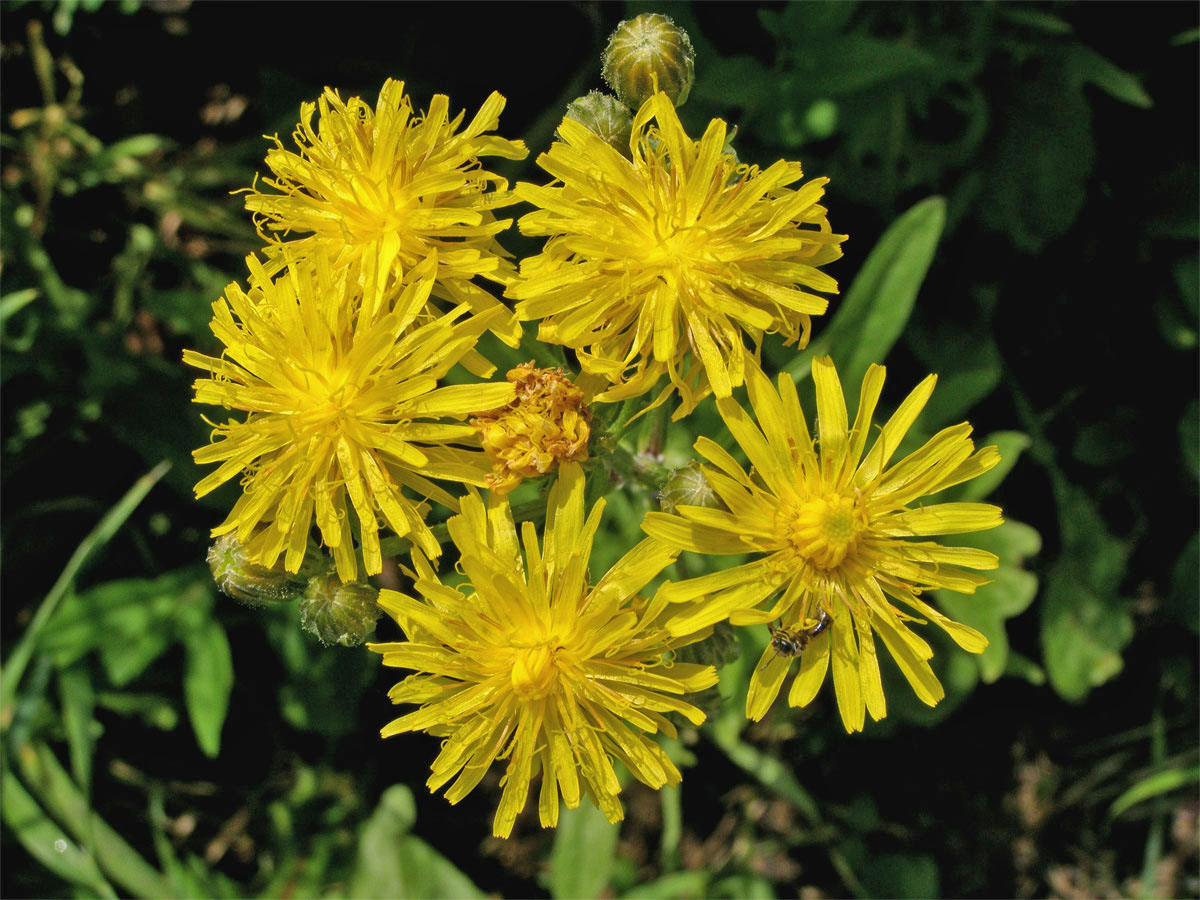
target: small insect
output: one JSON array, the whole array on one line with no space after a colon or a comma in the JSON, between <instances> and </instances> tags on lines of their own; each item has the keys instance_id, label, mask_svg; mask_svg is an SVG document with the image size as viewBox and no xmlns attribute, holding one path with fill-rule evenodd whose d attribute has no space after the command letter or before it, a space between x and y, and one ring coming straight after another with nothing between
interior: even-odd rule
<instances>
[{"instance_id":1,"label":"small insect","mask_svg":"<svg viewBox=\"0 0 1200 900\"><path fill-rule=\"evenodd\" d=\"M770 647L775 651L776 657L796 657L802 653L811 640L828 628L832 620L824 609L819 609L817 623L810 628L797 630L775 625L768 625L771 635ZM767 660L759 668L763 668L772 660Z\"/></svg>"}]
</instances>

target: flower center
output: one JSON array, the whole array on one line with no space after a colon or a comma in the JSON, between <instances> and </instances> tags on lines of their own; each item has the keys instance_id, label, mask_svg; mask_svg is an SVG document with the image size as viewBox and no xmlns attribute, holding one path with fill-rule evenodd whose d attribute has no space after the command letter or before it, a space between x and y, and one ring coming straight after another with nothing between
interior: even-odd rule
<instances>
[{"instance_id":1,"label":"flower center","mask_svg":"<svg viewBox=\"0 0 1200 900\"><path fill-rule=\"evenodd\" d=\"M534 700L545 696L553 689L556 679L555 652L547 643L531 647L515 648L510 676L513 690L521 700Z\"/></svg>"},{"instance_id":2,"label":"flower center","mask_svg":"<svg viewBox=\"0 0 1200 900\"><path fill-rule=\"evenodd\" d=\"M824 495L803 500L798 506L783 512L785 518L781 530L785 540L792 545L796 552L820 569L831 569L841 564L854 549L861 534L868 526L865 512L852 498L836 495Z\"/></svg>"}]
</instances>

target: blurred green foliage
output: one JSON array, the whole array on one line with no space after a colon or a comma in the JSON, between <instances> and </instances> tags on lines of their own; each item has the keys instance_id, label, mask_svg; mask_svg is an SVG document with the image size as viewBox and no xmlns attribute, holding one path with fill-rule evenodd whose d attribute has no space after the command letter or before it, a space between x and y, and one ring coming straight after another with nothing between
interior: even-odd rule
<instances>
[{"instance_id":1,"label":"blurred green foliage","mask_svg":"<svg viewBox=\"0 0 1200 900\"><path fill-rule=\"evenodd\" d=\"M524 819L507 845L485 837L496 780L452 810L422 789L433 741L379 742L390 678L365 651L322 648L299 629L294 607L252 613L217 595L201 559L226 493L194 502L192 449L208 440L179 359L183 346L212 349L209 306L259 243L236 195L261 168L262 133L284 132L325 83L371 95L389 74L465 105L498 87L511 101L501 130L543 149L567 99L599 85L599 49L618 19L654 5L539 7L556 44L533 55L521 12L470 7L476 33L443 39L445 10L406 6L411 27L378 29L368 9L233 12L228 6L63 0L4 5L0 330L3 431L4 664L0 689L5 895L101 897L474 897L484 893L565 897L775 897L810 889L852 896L1200 895L1195 856L1171 837L1166 823L1196 816L1199 418L1196 385L1200 279L1197 224L1196 7L1140 7L1143 17L1090 4L876 4L795 2L760 8L672 4L697 49L697 82L682 117L690 129L716 115L739 127L734 147L745 162L801 158L809 175L828 175L831 221L852 237L835 272L844 289L803 353L767 344L767 361L805 380L813 353L832 353L851 394L869 363L888 362L887 406L931 371L940 385L909 440L914 447L940 428L969 417L1006 463L953 498L1000 502L1009 521L965 542L1001 556L994 582L970 597L938 594L941 607L991 640L980 657L934 642L947 700L932 710L916 702L897 671L885 671L889 718L848 740L826 700L749 725L740 707L767 629L739 630L742 658L722 669L720 715L667 744L685 783L655 794L630 784L628 821L614 828L586 804L546 834ZM624 489L613 491L593 564L606 569L640 534L638 524L667 468L687 463L695 436L723 430L710 401L677 429L645 416ZM268 18L273 38L251 53L230 36ZM315 62L294 51L316 32L338 50ZM538 348L496 348L501 365L523 363ZM677 574L700 575L704 563L684 555ZM142 63L110 57L143 46ZM530 161L512 177L541 178ZM450 72L450 58L482 63Z\"/></svg>"}]
</instances>

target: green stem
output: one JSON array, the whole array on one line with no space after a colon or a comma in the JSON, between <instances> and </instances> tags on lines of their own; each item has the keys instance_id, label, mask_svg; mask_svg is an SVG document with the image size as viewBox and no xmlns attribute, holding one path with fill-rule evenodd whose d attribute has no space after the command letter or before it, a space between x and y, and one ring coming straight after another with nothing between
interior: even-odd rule
<instances>
[{"instance_id":1,"label":"green stem","mask_svg":"<svg viewBox=\"0 0 1200 900\"><path fill-rule=\"evenodd\" d=\"M14 698L23 673L36 647L40 635L86 562L108 543L154 486L171 467L170 461L164 460L136 481L126 494L105 515L74 552L66 566L38 609L30 625L21 637L17 646L0 672L0 730L6 730L11 721Z\"/></svg>"},{"instance_id":2,"label":"green stem","mask_svg":"<svg viewBox=\"0 0 1200 900\"><path fill-rule=\"evenodd\" d=\"M1141 876L1140 892L1141 898L1152 898L1157 896L1157 872L1164 847L1167 818L1169 811L1163 799L1159 797L1154 800L1150 828L1145 846ZM1161 682L1151 721L1151 756L1153 769L1160 772L1164 765L1167 753L1166 740L1166 729L1162 700L1163 690Z\"/></svg>"}]
</instances>

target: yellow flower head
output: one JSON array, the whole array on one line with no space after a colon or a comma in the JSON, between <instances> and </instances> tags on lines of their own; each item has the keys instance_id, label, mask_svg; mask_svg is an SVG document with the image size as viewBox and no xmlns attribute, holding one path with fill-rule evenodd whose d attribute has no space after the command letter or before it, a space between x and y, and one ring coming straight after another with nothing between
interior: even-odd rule
<instances>
[{"instance_id":1,"label":"yellow flower head","mask_svg":"<svg viewBox=\"0 0 1200 900\"><path fill-rule=\"evenodd\" d=\"M465 304L421 327L412 323L426 303L438 263L435 254L412 271L394 306L370 313L359 287L343 269L334 274L319 256L314 267L289 260L286 271L273 281L256 257L248 257L250 292L229 284L224 298L214 303L213 333L226 347L220 359L185 350L184 361L211 374L194 382L195 401L246 412L245 418L214 426L214 442L194 452L196 462L221 465L196 485L197 497L240 475L244 491L225 521L212 531L214 536L235 532L252 563L271 567L283 552L287 571L296 572L301 563L314 518L344 582L356 578L355 530L368 574L380 572L379 517L398 535L407 535L432 556L440 549L423 520L424 506L402 492L405 488L456 509L457 500L428 479L435 478L482 484L489 469L484 454L452 446L474 440L470 424L436 422L443 416L463 418L482 403L503 404L514 396L511 384L473 384L437 388L437 380L469 351L497 312L465 318Z\"/></svg>"},{"instance_id":2,"label":"yellow flower head","mask_svg":"<svg viewBox=\"0 0 1200 900\"><path fill-rule=\"evenodd\" d=\"M895 602L942 627L966 651L981 652L988 642L980 633L948 619L919 597L925 591L942 588L969 594L988 580L964 569L993 569L999 562L990 552L911 539L989 529L1002 523L1000 508L988 504L953 502L912 506L918 499L981 475L1001 460L995 446L975 451L967 422L943 429L919 449L893 465L888 463L934 389L935 375L923 380L882 428L864 457L873 413L884 382L884 367L872 366L865 375L854 425L849 428L842 388L831 360L824 358L812 362L817 404L817 441L811 440L792 378L781 373L778 394L756 366L746 374L753 419L732 399L718 399L719 413L752 465L750 475L716 442L701 436L694 446L711 464L703 470L726 509L679 505L676 515L649 513L642 526L648 534L681 548L707 554L759 554L748 564L664 587L658 596L671 601L694 601L691 614L675 619L673 629L699 628L729 616L734 625L781 621L782 627L756 667L747 700L747 716L759 720L774 702L796 652L802 651L799 671L788 697L790 706L805 706L816 694L831 663L840 714L848 731L862 730L865 709L878 721L886 712L874 639L877 633L920 698L932 706L945 695L928 662L933 651L905 622L923 621L895 606ZM769 611L754 608L779 590L783 593Z\"/></svg>"},{"instance_id":3,"label":"yellow flower head","mask_svg":"<svg viewBox=\"0 0 1200 900\"><path fill-rule=\"evenodd\" d=\"M537 369L531 361L510 370L506 379L516 387L516 397L511 403L473 418L471 422L479 431L484 450L494 462L494 471L488 481L489 488L498 493L508 493L524 479L548 474L561 462L586 460L591 415L584 403L584 392L574 385L562 369Z\"/></svg>"},{"instance_id":4,"label":"yellow flower head","mask_svg":"<svg viewBox=\"0 0 1200 900\"><path fill-rule=\"evenodd\" d=\"M807 344L812 315L825 312L827 300L808 291L836 292L836 281L816 268L839 257L844 236L832 234L821 200L825 178L790 189L802 176L801 164L780 160L765 170L740 165L726 146L726 123L714 119L698 143L687 136L669 99L661 92L648 99L634 119L629 159L579 123L566 118L558 130L562 139L537 161L561 186L516 185L516 195L540 208L519 220L522 233L550 236L541 254L522 262L521 280L509 287L506 295L521 301L515 309L520 320L541 319L539 338L576 349L584 371L604 376L612 387L595 398L602 403L649 393L664 373L672 382L656 403L677 389L683 402L675 417L686 415L709 391L726 398L743 380L748 355L757 358L763 333L781 333L787 343ZM743 331L753 339L754 351L745 349Z\"/></svg>"},{"instance_id":5,"label":"yellow flower head","mask_svg":"<svg viewBox=\"0 0 1200 900\"><path fill-rule=\"evenodd\" d=\"M493 500L487 508L474 493L462 501L462 514L449 520L450 535L461 552L460 567L471 583L461 592L442 585L420 551L413 552L415 586L421 600L385 589L378 602L404 629L406 642L369 645L386 665L415 670L389 692L393 702L421 705L382 729L383 736L422 730L444 738L427 785L434 791L454 779L445 796L455 804L477 785L495 760L508 758L504 788L494 822L494 835L507 838L527 798L532 778L540 772L539 815L544 827L557 825L560 793L569 808L577 807L585 791L613 823L624 817L612 757L620 760L635 777L654 788L680 783L681 775L661 748L645 735L661 731L674 737L675 728L663 713L676 712L699 725L705 715L680 697L716 683L713 667L672 662L672 650L707 635L670 636L665 602L643 600L638 594L678 553L650 538L639 543L594 584L588 584L588 558L604 505L601 499L584 519L584 478L577 463L565 463L550 494L543 547L532 523L524 522L519 539L507 501Z\"/></svg>"},{"instance_id":6,"label":"yellow flower head","mask_svg":"<svg viewBox=\"0 0 1200 900\"><path fill-rule=\"evenodd\" d=\"M506 100L494 92L469 124L459 132L465 113L450 118L448 97L435 94L427 111L417 116L401 82L389 79L381 90L375 108L356 96L345 102L329 87L316 103L304 103L294 138L299 152L288 151L277 137L265 160L275 176L262 182L279 193L249 189L245 207L255 214L261 236L272 243L267 252L277 269L282 237L299 233L285 243L294 258L310 260L318 255L328 255L333 267L352 266L355 278L361 273L400 280L432 251L439 253L434 296L457 304L467 302L477 313L502 306L486 291L470 281L477 275L505 285L515 272L494 235L511 225L511 219L496 220L491 210L516 202L506 180L484 169L479 157L525 158L525 144L485 133L496 128ZM509 317L500 317L489 327L515 344L520 336L519 326Z\"/></svg>"}]
</instances>

